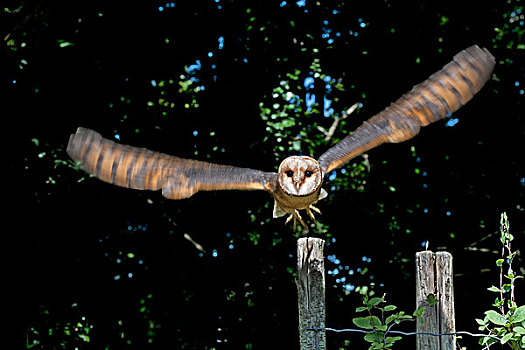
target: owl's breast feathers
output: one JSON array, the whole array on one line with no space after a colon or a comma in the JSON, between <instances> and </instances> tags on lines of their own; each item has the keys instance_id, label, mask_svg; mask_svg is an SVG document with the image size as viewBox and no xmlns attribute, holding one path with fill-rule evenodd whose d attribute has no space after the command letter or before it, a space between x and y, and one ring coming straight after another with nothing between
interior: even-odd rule
<instances>
[{"instance_id":1,"label":"owl's breast feathers","mask_svg":"<svg viewBox=\"0 0 525 350\"><path fill-rule=\"evenodd\" d=\"M305 229L307 226L299 213L299 210L306 210L306 212L311 219L315 221L315 217L313 212L321 213L319 209L313 206L315 203L327 196L327 192L321 187L322 183L316 188L314 192L307 195L291 195L282 190L277 181L277 185L273 193L274 199L273 217L276 218L289 214L291 214L286 221L286 224L293 220L293 229L295 232L296 226L298 220Z\"/></svg>"},{"instance_id":2,"label":"owl's breast feathers","mask_svg":"<svg viewBox=\"0 0 525 350\"><path fill-rule=\"evenodd\" d=\"M275 200L274 205L273 217L275 218L283 216L292 213L296 210L302 210L310 208L314 204L327 196L327 192L320 186L318 188L315 192L305 196L300 196L290 195L286 193L277 185L275 191L273 194L274 200Z\"/></svg>"}]
</instances>

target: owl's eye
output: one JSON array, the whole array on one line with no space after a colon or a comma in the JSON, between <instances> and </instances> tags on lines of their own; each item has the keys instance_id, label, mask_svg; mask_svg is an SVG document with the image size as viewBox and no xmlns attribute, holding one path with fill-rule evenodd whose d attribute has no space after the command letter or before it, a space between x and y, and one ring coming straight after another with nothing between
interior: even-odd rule
<instances>
[{"instance_id":1,"label":"owl's eye","mask_svg":"<svg viewBox=\"0 0 525 350\"><path fill-rule=\"evenodd\" d=\"M286 173L285 173L288 177L292 177L294 173L292 172L294 171L288 170L290 171L286 171Z\"/></svg>"},{"instance_id":2,"label":"owl's eye","mask_svg":"<svg viewBox=\"0 0 525 350\"><path fill-rule=\"evenodd\" d=\"M307 177L311 177L312 176L312 172L308 170L306 171L305 172L305 176Z\"/></svg>"}]
</instances>

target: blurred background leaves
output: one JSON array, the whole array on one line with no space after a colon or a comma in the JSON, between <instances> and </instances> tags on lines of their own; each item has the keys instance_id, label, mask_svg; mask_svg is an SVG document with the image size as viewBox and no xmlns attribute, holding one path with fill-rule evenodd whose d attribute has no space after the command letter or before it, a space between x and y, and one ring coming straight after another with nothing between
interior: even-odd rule
<instances>
[{"instance_id":1,"label":"blurred background leaves","mask_svg":"<svg viewBox=\"0 0 525 350\"><path fill-rule=\"evenodd\" d=\"M88 127L121 142L184 157L273 171L290 154L318 155L449 61L459 51L473 44L487 47L498 60L492 81L467 105L445 121L424 129L417 138L399 145L383 145L328 176L325 186L330 196L318 204L323 213L310 233L327 239L327 325L337 328L348 328L361 296L387 293L389 301L407 310L414 308L413 256L428 244L430 249L451 251L455 260L457 329L474 330L474 316L492 302L486 281L494 278L499 212L507 211L518 243L525 236L524 197L524 17L522 0L500 1L485 7L476 2L430 1L264 1L203 0L188 2L124 2L6 1L0 14L3 112L7 160L5 254L10 306L19 318L14 335L22 347L37 349L98 348L262 349L279 342L279 348L296 347L295 234L280 220L271 219L272 203L267 193L245 192L201 193L184 201L168 201L159 193L131 191L97 181L76 168L64 152L69 136L79 126ZM328 339L331 349L363 345L360 337L333 336ZM476 340L463 339L465 346L475 347Z\"/></svg>"}]
</instances>

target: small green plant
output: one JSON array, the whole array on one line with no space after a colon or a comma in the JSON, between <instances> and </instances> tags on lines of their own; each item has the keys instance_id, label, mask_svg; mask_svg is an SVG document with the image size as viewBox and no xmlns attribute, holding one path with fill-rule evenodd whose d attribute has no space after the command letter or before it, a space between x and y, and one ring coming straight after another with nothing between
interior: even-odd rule
<instances>
[{"instance_id":1,"label":"small green plant","mask_svg":"<svg viewBox=\"0 0 525 350\"><path fill-rule=\"evenodd\" d=\"M525 306L517 306L515 299L515 281L523 276L516 276L511 265L517 253L511 250L511 242L514 237L510 234L509 223L506 213L502 213L500 223L500 240L502 244L502 251L501 258L495 261L500 270L499 287L491 286L488 290L498 294L493 305L495 309L486 311L484 319L476 319L480 330L489 332L489 334L498 338L501 344L506 344L512 349L525 349ZM487 337L480 339L480 344L487 347L494 343L498 342L496 338ZM503 273L506 268L507 274Z\"/></svg>"},{"instance_id":2,"label":"small green plant","mask_svg":"<svg viewBox=\"0 0 525 350\"><path fill-rule=\"evenodd\" d=\"M395 336L391 337L387 336L393 326L405 321L413 321L418 319L422 322L421 316L425 310L424 307L418 307L411 316L402 311L394 312L398 307L386 303L385 296L369 298L366 294L363 300L364 306L356 308L356 312L364 312L369 315L362 317L357 317L352 320L355 325L360 328L369 331L364 337L365 341L370 343L369 350L376 349L387 349L392 348L393 344L403 338L400 336ZM379 313L379 316L374 315Z\"/></svg>"}]
</instances>

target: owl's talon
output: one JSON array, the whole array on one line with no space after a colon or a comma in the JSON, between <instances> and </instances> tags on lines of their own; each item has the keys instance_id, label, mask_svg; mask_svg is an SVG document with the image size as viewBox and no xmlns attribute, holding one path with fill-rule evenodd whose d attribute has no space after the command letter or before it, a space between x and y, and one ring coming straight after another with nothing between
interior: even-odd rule
<instances>
[{"instance_id":1,"label":"owl's talon","mask_svg":"<svg viewBox=\"0 0 525 350\"><path fill-rule=\"evenodd\" d=\"M310 205L309 209L310 209L321 215L322 215L321 210L316 207L312 205Z\"/></svg>"},{"instance_id":2,"label":"owl's talon","mask_svg":"<svg viewBox=\"0 0 525 350\"><path fill-rule=\"evenodd\" d=\"M312 205L310 205L307 209L306 207L306 211L310 218L315 222L315 217L312 211L314 211L319 214L321 214L321 211L319 209Z\"/></svg>"},{"instance_id":3,"label":"owl's talon","mask_svg":"<svg viewBox=\"0 0 525 350\"><path fill-rule=\"evenodd\" d=\"M298 210L295 210L295 216L302 226L305 228L307 227L301 216L302 215L300 215ZM295 219L294 221L294 231L295 229Z\"/></svg>"},{"instance_id":4,"label":"owl's talon","mask_svg":"<svg viewBox=\"0 0 525 350\"><path fill-rule=\"evenodd\" d=\"M302 226L305 227L306 227L306 225L298 211L299 210L294 210L287 219L285 223L286 224L288 224L293 218L293 228L294 232L296 230L297 222L298 220Z\"/></svg>"},{"instance_id":5,"label":"owl's talon","mask_svg":"<svg viewBox=\"0 0 525 350\"><path fill-rule=\"evenodd\" d=\"M306 208L306 211L309 217L315 222L315 217L311 209L312 208Z\"/></svg>"},{"instance_id":6,"label":"owl's talon","mask_svg":"<svg viewBox=\"0 0 525 350\"><path fill-rule=\"evenodd\" d=\"M287 224L293 219L294 215L293 212L286 220L285 225Z\"/></svg>"}]
</instances>

